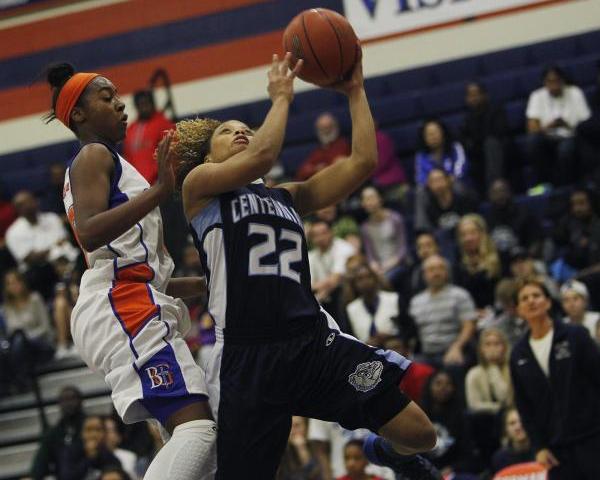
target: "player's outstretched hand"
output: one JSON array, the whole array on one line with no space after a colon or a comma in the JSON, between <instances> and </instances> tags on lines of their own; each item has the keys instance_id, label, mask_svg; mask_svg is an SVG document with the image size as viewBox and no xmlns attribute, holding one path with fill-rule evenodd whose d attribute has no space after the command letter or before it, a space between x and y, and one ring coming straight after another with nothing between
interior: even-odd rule
<instances>
[{"instance_id":1,"label":"player's outstretched hand","mask_svg":"<svg viewBox=\"0 0 600 480\"><path fill-rule=\"evenodd\" d=\"M161 190L162 195L166 198L175 190L176 179L174 165L175 156L171 147L177 133L173 130L169 130L160 142L157 149L156 156L158 167L157 185Z\"/></svg>"},{"instance_id":2,"label":"player's outstretched hand","mask_svg":"<svg viewBox=\"0 0 600 480\"><path fill-rule=\"evenodd\" d=\"M348 97L354 91L360 90L364 88L364 82L362 62L362 48L359 41L357 41L357 60L353 69L344 80L328 87L347 95Z\"/></svg>"},{"instance_id":3,"label":"player's outstretched hand","mask_svg":"<svg viewBox=\"0 0 600 480\"><path fill-rule=\"evenodd\" d=\"M294 92L293 87L294 80L302 68L303 61L301 58L291 70L290 65L292 55L288 51L281 62L277 54L273 55L271 67L268 72L268 92L272 102L279 98L285 98L290 104L293 99Z\"/></svg>"}]
</instances>

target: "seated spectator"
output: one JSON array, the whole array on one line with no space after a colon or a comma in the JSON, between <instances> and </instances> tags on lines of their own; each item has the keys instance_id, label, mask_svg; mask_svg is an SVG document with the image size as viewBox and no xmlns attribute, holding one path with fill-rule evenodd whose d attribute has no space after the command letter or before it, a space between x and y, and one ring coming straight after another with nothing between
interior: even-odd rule
<instances>
[{"instance_id":1,"label":"seated spectator","mask_svg":"<svg viewBox=\"0 0 600 480\"><path fill-rule=\"evenodd\" d=\"M351 440L344 446L344 463L346 471L346 475L338 477L337 480L384 480L380 477L372 475L366 473L366 469L369 463L363 451L363 441L359 440Z\"/></svg>"},{"instance_id":2,"label":"seated spectator","mask_svg":"<svg viewBox=\"0 0 600 480\"><path fill-rule=\"evenodd\" d=\"M340 135L340 129L337 119L330 113L326 112L321 114L316 120L315 125L316 134L320 145L312 152L296 173L296 180L306 180L319 171L335 162L339 157L345 157L350 155L350 145L346 139Z\"/></svg>"},{"instance_id":3,"label":"seated spectator","mask_svg":"<svg viewBox=\"0 0 600 480\"><path fill-rule=\"evenodd\" d=\"M404 168L396 154L396 147L392 138L387 134L377 128L376 137L378 153L378 164L372 176L372 180L375 186L382 190L386 199L395 200L399 200L407 184L407 180Z\"/></svg>"},{"instance_id":4,"label":"seated spectator","mask_svg":"<svg viewBox=\"0 0 600 480\"><path fill-rule=\"evenodd\" d=\"M421 404L422 397L424 388L427 381L435 371L433 367L427 364L414 359L413 353L412 342L407 338L403 336L394 336L384 340L383 345L383 349L395 351L411 361L411 366L404 375L399 386L403 393L416 403Z\"/></svg>"},{"instance_id":5,"label":"seated spectator","mask_svg":"<svg viewBox=\"0 0 600 480\"><path fill-rule=\"evenodd\" d=\"M327 422L321 420L309 419L308 438L313 445L320 465L322 480L332 480L345 475L344 453L345 445L350 441L357 441L362 444L365 437L369 435L370 431L366 429L351 430L347 430L337 423ZM395 474L388 468L372 464L369 464L366 468L366 474L373 475L388 480L396 480Z\"/></svg>"},{"instance_id":6,"label":"seated spectator","mask_svg":"<svg viewBox=\"0 0 600 480\"><path fill-rule=\"evenodd\" d=\"M76 387L68 386L59 391L58 402L60 413L58 423L45 432L33 460L29 476L33 480L42 480L51 474L58 478L63 478L63 473L69 466L64 464L66 450L79 441L84 418L82 407L82 394Z\"/></svg>"},{"instance_id":7,"label":"seated spectator","mask_svg":"<svg viewBox=\"0 0 600 480\"><path fill-rule=\"evenodd\" d=\"M51 262L65 255L71 261L75 261L79 253L77 249L69 243L67 232L61 219L57 214L48 212L39 212L37 199L30 192L22 191L14 195L13 202L19 217L8 229L6 233L6 243L9 250L18 263L19 270L24 272L31 288L39 292L48 300L53 294L57 277Z\"/></svg>"},{"instance_id":8,"label":"seated spectator","mask_svg":"<svg viewBox=\"0 0 600 480\"><path fill-rule=\"evenodd\" d=\"M417 234L415 244L415 258L410 263L404 274L401 289L404 298L411 298L417 293L425 289L426 285L424 280L422 264L430 255L439 254L439 246L435 237L431 232L424 231Z\"/></svg>"},{"instance_id":9,"label":"seated spectator","mask_svg":"<svg viewBox=\"0 0 600 480\"><path fill-rule=\"evenodd\" d=\"M374 346L382 346L386 338L398 334L398 326L396 321L400 314L400 296L395 292L382 291L378 275L371 268L366 261L360 267L354 268L352 272L348 271L349 286L353 291L355 299L346 306L347 317L354 336L360 340ZM356 256L349 258L350 264Z\"/></svg>"},{"instance_id":10,"label":"seated spectator","mask_svg":"<svg viewBox=\"0 0 600 480\"><path fill-rule=\"evenodd\" d=\"M584 326L589 331L591 336L595 337L598 323L600 323L600 312L595 312L587 311L589 300L589 295L588 290L585 284L576 280L572 280L564 283L560 290L562 305L564 311L567 315L562 319L566 323L570 323Z\"/></svg>"},{"instance_id":11,"label":"seated spectator","mask_svg":"<svg viewBox=\"0 0 600 480\"><path fill-rule=\"evenodd\" d=\"M514 279L504 278L497 283L495 291L495 303L496 313L491 317L486 317L480 324L481 329L495 328L501 331L507 339L511 347L523 336L528 328L526 322L517 315L515 299L516 287L516 282Z\"/></svg>"},{"instance_id":12,"label":"seated spectator","mask_svg":"<svg viewBox=\"0 0 600 480\"><path fill-rule=\"evenodd\" d=\"M432 375L426 385L422 401L422 407L436 429L438 438L435 448L426 455L445 477L451 476L458 479L460 474L476 471L472 452L473 450L464 412L464 404L460 392L452 376L446 370L440 370Z\"/></svg>"},{"instance_id":13,"label":"seated spectator","mask_svg":"<svg viewBox=\"0 0 600 480\"><path fill-rule=\"evenodd\" d=\"M95 415L86 417L83 422L80 440L73 443L65 449L65 463L64 468L58 477L58 480L78 480L90 478L97 478L105 468L112 467L122 468L118 459L108 448L106 444L106 431L102 416Z\"/></svg>"},{"instance_id":14,"label":"seated spectator","mask_svg":"<svg viewBox=\"0 0 600 480\"><path fill-rule=\"evenodd\" d=\"M430 171L428 175L426 188L417 192L415 210L415 228L418 232L423 230L436 232L443 254L450 256L454 250L454 240L455 228L458 224L461 217L468 213L476 211L476 204L466 195L458 192L453 186L452 178L443 170L435 168Z\"/></svg>"},{"instance_id":15,"label":"seated spectator","mask_svg":"<svg viewBox=\"0 0 600 480\"><path fill-rule=\"evenodd\" d=\"M503 433L501 441L502 447L494 453L491 463L493 474L511 465L535 461L535 453L532 448L526 432L521 422L518 410L514 407L508 409L505 413L503 419Z\"/></svg>"},{"instance_id":16,"label":"seated spectator","mask_svg":"<svg viewBox=\"0 0 600 480\"><path fill-rule=\"evenodd\" d=\"M158 165L154 157L155 151L166 130L172 129L175 125L161 112L156 109L153 93L149 90L141 90L134 92L133 97L134 105L138 118L129 125L123 145L124 155L128 162L132 164L145 179L151 184L155 183L158 172Z\"/></svg>"},{"instance_id":17,"label":"seated spectator","mask_svg":"<svg viewBox=\"0 0 600 480\"><path fill-rule=\"evenodd\" d=\"M132 477L126 473L128 472L116 467L108 467L102 471L101 475L98 480L134 480L135 477Z\"/></svg>"},{"instance_id":18,"label":"seated spectator","mask_svg":"<svg viewBox=\"0 0 600 480\"><path fill-rule=\"evenodd\" d=\"M154 423L146 422L140 422L123 425L122 421L114 408L111 416L120 427L120 432L122 439L120 448L133 452L138 457L138 463L136 470L140 472L145 472L153 459L163 445L161 434L155 422Z\"/></svg>"},{"instance_id":19,"label":"seated spectator","mask_svg":"<svg viewBox=\"0 0 600 480\"><path fill-rule=\"evenodd\" d=\"M425 185L432 169L436 168L441 169L447 173L459 185L463 185L468 172L468 165L466 156L462 145L458 142L453 141L447 128L441 121L434 119L425 122L421 128L415 161L415 181L416 185Z\"/></svg>"},{"instance_id":20,"label":"seated spectator","mask_svg":"<svg viewBox=\"0 0 600 480\"><path fill-rule=\"evenodd\" d=\"M487 231L487 227L482 217L476 213L463 216L458 226L457 232L460 254L459 261L455 266L453 279L456 284L466 289L471 295L477 308L481 310L492 307L494 303L494 290L501 273L501 266L499 257L495 246Z\"/></svg>"},{"instance_id":21,"label":"seated spectator","mask_svg":"<svg viewBox=\"0 0 600 480\"><path fill-rule=\"evenodd\" d=\"M334 205L318 210L315 214L316 219L327 222L331 227L335 237L345 240L353 245L357 251L361 251L361 243L359 226L351 215L340 214L339 206Z\"/></svg>"},{"instance_id":22,"label":"seated spectator","mask_svg":"<svg viewBox=\"0 0 600 480\"><path fill-rule=\"evenodd\" d=\"M469 174L474 184L481 187L482 192L496 180L504 176L506 163L506 143L509 132L508 123L504 109L490 102L487 90L481 83L473 81L467 84L465 94L465 101L467 112L461 130L461 139L470 162L470 170Z\"/></svg>"},{"instance_id":23,"label":"seated spectator","mask_svg":"<svg viewBox=\"0 0 600 480\"><path fill-rule=\"evenodd\" d=\"M571 193L570 200L570 211L560 219L554 233L554 241L560 252L560 256L571 269L579 270L600 262L600 219L593 210L590 194L586 190L578 189Z\"/></svg>"},{"instance_id":24,"label":"seated spectator","mask_svg":"<svg viewBox=\"0 0 600 480\"><path fill-rule=\"evenodd\" d=\"M305 417L293 416L292 423L287 446L282 458L279 470L276 477L279 480L321 480L319 463L307 439L308 421Z\"/></svg>"},{"instance_id":25,"label":"seated spectator","mask_svg":"<svg viewBox=\"0 0 600 480\"><path fill-rule=\"evenodd\" d=\"M119 461L124 471L133 479L138 478L139 476L136 471L136 467L138 460L136 455L134 452L121 448L122 440L121 430L123 426L123 422L117 422L117 420L111 417L104 417L104 425L106 433L106 438L105 442L108 449Z\"/></svg>"},{"instance_id":26,"label":"seated spectator","mask_svg":"<svg viewBox=\"0 0 600 480\"><path fill-rule=\"evenodd\" d=\"M465 361L465 348L475 334L477 314L472 298L467 291L459 287L448 283L449 273L448 262L442 257L438 255L431 255L423 264L425 280L428 288L410 300L409 313L416 325L421 345L421 353L424 360L434 366L449 365L463 365Z\"/></svg>"},{"instance_id":27,"label":"seated spectator","mask_svg":"<svg viewBox=\"0 0 600 480\"><path fill-rule=\"evenodd\" d=\"M4 278L4 297L3 312L7 335L10 343L10 362L15 373L15 380L26 382L33 377L35 366L51 359L54 355L54 347L51 339L52 335L49 315L40 293L30 291L22 275L18 271L8 271ZM25 384L21 386L29 386Z\"/></svg>"},{"instance_id":28,"label":"seated spectator","mask_svg":"<svg viewBox=\"0 0 600 480\"><path fill-rule=\"evenodd\" d=\"M508 361L509 353L508 340L499 329L489 328L480 333L478 349L479 364L471 368L467 374L465 384L467 405L472 412L496 414L512 404L512 391Z\"/></svg>"},{"instance_id":29,"label":"seated spectator","mask_svg":"<svg viewBox=\"0 0 600 480\"><path fill-rule=\"evenodd\" d=\"M580 154L582 163L580 171L585 172L587 182L597 187L600 183L600 166L598 159L600 152L600 63L598 61L595 88L593 95L588 99L591 110L591 117L577 125L576 131L576 135L578 139Z\"/></svg>"},{"instance_id":30,"label":"seated spectator","mask_svg":"<svg viewBox=\"0 0 600 480\"><path fill-rule=\"evenodd\" d=\"M534 277L543 282L553 299L559 299L559 291L556 282L546 273L544 263L540 261L536 261L523 247L518 246L511 249L509 257L509 269L512 278L518 282Z\"/></svg>"},{"instance_id":31,"label":"seated spectator","mask_svg":"<svg viewBox=\"0 0 600 480\"><path fill-rule=\"evenodd\" d=\"M531 160L539 182L545 182L549 181L554 185L565 185L575 180L574 175L577 168L573 168L576 157L575 130L578 124L590 117L590 112L584 95L580 88L573 85L569 85L565 73L558 66L551 66L543 71L543 86L530 94L526 111L528 136L527 155Z\"/></svg>"},{"instance_id":32,"label":"seated spectator","mask_svg":"<svg viewBox=\"0 0 600 480\"><path fill-rule=\"evenodd\" d=\"M490 185L488 196L490 203L490 207L485 216L489 231L504 264L508 263L509 250L519 245L523 246L534 256L539 255L541 251L541 226L539 220L527 210L526 205L515 205L511 189L506 179L497 179Z\"/></svg>"},{"instance_id":33,"label":"seated spectator","mask_svg":"<svg viewBox=\"0 0 600 480\"><path fill-rule=\"evenodd\" d=\"M361 225L360 229L363 246L372 268L381 273L392 283L401 274L401 266L405 262L407 253L407 241L403 217L397 212L384 207L382 195L373 187L366 187L361 194L361 203L363 208L369 216Z\"/></svg>"},{"instance_id":34,"label":"seated spectator","mask_svg":"<svg viewBox=\"0 0 600 480\"><path fill-rule=\"evenodd\" d=\"M338 288L346 271L346 260L355 253L354 247L344 240L334 237L330 225L322 221L318 221L311 225L309 233L313 247L308 253L312 285L312 289L317 299L332 315L337 312L337 306Z\"/></svg>"}]
</instances>

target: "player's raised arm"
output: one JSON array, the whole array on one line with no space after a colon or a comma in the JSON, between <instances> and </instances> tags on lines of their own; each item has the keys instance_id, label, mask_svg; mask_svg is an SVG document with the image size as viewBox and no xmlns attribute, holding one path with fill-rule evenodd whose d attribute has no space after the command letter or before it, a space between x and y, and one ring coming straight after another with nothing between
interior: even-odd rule
<instances>
[{"instance_id":1,"label":"player's raised arm","mask_svg":"<svg viewBox=\"0 0 600 480\"><path fill-rule=\"evenodd\" d=\"M350 79L338 85L336 89L345 94L348 98L352 124L352 150L350 156L339 160L330 166L322 170L304 182L285 184L280 186L288 189L294 198L295 206L300 214L304 215L341 201L354 191L370 177L377 164L377 149L374 123L366 95L362 70L362 57L360 55Z\"/></svg>"},{"instance_id":2,"label":"player's raised arm","mask_svg":"<svg viewBox=\"0 0 600 480\"><path fill-rule=\"evenodd\" d=\"M275 54L268 75L268 90L272 105L261 127L255 133L241 122L229 121L216 126L208 138L203 139L207 144L204 148L205 153L204 158L196 160L204 163L195 167L185 178L182 189L184 202L188 206L196 201L244 186L267 173L278 158L283 142L290 104L293 99L293 85L296 75L302 67L302 62L298 62L292 71L289 67L291 54L287 54L282 62Z\"/></svg>"}]
</instances>

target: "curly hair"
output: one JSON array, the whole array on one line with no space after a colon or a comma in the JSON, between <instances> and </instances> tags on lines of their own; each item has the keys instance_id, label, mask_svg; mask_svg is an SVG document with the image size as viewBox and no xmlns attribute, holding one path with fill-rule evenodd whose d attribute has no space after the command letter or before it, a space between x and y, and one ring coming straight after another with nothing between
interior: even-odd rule
<instances>
[{"instance_id":1,"label":"curly hair","mask_svg":"<svg viewBox=\"0 0 600 480\"><path fill-rule=\"evenodd\" d=\"M210 151L210 140L215 130L222 122L209 118L200 118L191 120L183 120L176 123L176 141L173 147L173 151L178 159L176 169L177 188L180 192L184 180L191 170L197 166L205 162L206 157Z\"/></svg>"}]
</instances>

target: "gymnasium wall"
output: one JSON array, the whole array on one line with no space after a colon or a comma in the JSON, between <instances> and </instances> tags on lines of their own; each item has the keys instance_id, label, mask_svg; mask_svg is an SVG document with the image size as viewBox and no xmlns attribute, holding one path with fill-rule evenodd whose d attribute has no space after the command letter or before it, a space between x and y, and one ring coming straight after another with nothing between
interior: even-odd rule
<instances>
[{"instance_id":1,"label":"gymnasium wall","mask_svg":"<svg viewBox=\"0 0 600 480\"><path fill-rule=\"evenodd\" d=\"M218 2L187 0L95 0L76 2L44 0L0 11L0 170L6 154L74 139L58 121L46 126L41 120L49 105L49 90L38 76L43 67L53 61L68 60L82 70L102 72L117 84L131 112L131 92L145 85L155 68L166 67L171 77L177 113L181 116L266 98L265 68L272 53L281 51L281 34L288 21L302 9L320 6L348 13L364 40L364 63L366 76L375 76L413 67L579 33L600 28L600 0L389 0L222 0ZM312 88L301 82L297 90Z\"/></svg>"}]
</instances>

